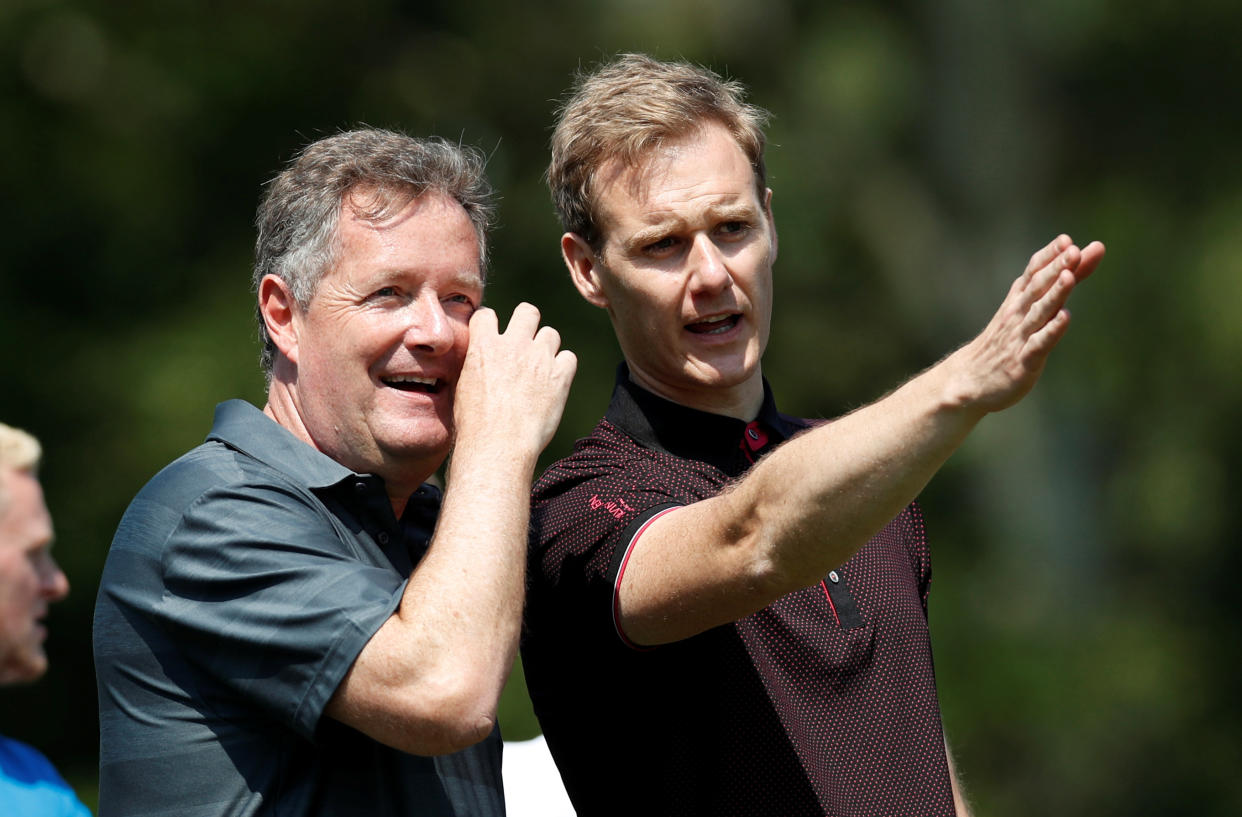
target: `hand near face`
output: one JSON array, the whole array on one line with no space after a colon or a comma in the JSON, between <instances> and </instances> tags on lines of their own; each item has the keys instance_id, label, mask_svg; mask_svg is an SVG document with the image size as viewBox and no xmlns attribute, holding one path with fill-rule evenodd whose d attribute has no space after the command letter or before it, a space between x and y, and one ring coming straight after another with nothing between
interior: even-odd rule
<instances>
[{"instance_id":1,"label":"hand near face","mask_svg":"<svg viewBox=\"0 0 1242 817\"><path fill-rule=\"evenodd\" d=\"M560 350L560 333L548 326L539 327L540 315L537 307L522 302L516 307L505 331L499 332L497 314L489 308L478 309L471 319L469 347L457 386L454 407L454 416L458 444L487 438L497 446L513 446L516 453L538 454L551 439L559 423L577 365L576 356L569 350Z\"/></svg>"},{"instance_id":2,"label":"hand near face","mask_svg":"<svg viewBox=\"0 0 1242 817\"><path fill-rule=\"evenodd\" d=\"M956 368L953 393L963 404L973 406L983 413L1002 410L1014 404L1027 394L1038 380L1050 353L1066 332L1069 324L1069 314L1064 307L1074 288L1094 271L1104 256L1105 246L1095 241L1080 250L1067 235L1061 235L1032 256L1024 272L1014 282L999 309L982 333L948 358L945 363Z\"/></svg>"}]
</instances>

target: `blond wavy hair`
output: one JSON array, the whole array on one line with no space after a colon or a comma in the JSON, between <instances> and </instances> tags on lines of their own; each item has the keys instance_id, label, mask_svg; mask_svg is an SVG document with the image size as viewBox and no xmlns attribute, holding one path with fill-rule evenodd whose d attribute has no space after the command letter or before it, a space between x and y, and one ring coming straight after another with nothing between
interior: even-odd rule
<instances>
[{"instance_id":1,"label":"blond wavy hair","mask_svg":"<svg viewBox=\"0 0 1242 817\"><path fill-rule=\"evenodd\" d=\"M726 126L752 165L759 199L763 201L767 185L764 158L767 111L745 102L745 86L734 80L726 80L711 70L684 62L663 62L642 54L624 54L588 73L577 75L568 97L559 110L551 144L551 162L546 176L563 230L577 234L598 251L601 241L593 180L598 169L614 159L630 165L661 143L689 134L711 121Z\"/></svg>"}]
</instances>

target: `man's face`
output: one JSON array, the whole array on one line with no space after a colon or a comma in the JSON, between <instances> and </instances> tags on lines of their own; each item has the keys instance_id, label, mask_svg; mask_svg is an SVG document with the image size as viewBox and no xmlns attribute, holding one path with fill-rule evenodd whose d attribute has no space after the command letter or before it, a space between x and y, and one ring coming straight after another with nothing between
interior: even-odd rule
<instances>
[{"instance_id":1,"label":"man's face","mask_svg":"<svg viewBox=\"0 0 1242 817\"><path fill-rule=\"evenodd\" d=\"M313 445L353 471L380 475L396 487L423 480L441 464L451 445L454 391L468 345L468 321L482 299L483 285L477 234L465 210L448 196L426 192L380 223L359 219L347 202L341 211L338 262L320 282L306 312L294 311L295 343L289 355L297 370L292 393L300 420Z\"/></svg>"},{"instance_id":2,"label":"man's face","mask_svg":"<svg viewBox=\"0 0 1242 817\"><path fill-rule=\"evenodd\" d=\"M0 512L0 684L33 681L46 671L48 662L43 647L47 632L42 622L48 611L49 604L65 597L69 589L67 579L51 556L52 524L37 477L27 472L0 466L0 480L6 500Z\"/></svg>"},{"instance_id":3,"label":"man's face","mask_svg":"<svg viewBox=\"0 0 1242 817\"><path fill-rule=\"evenodd\" d=\"M756 410L762 397L760 360L769 335L772 304L772 267L776 254L776 236L769 205L770 194L762 201L756 189L754 172L740 147L723 126L709 122L701 130L653 150L642 163L629 167L604 166L596 181L603 244L597 258L598 291L587 298L608 310L634 381L681 404L728 413Z\"/></svg>"}]
</instances>

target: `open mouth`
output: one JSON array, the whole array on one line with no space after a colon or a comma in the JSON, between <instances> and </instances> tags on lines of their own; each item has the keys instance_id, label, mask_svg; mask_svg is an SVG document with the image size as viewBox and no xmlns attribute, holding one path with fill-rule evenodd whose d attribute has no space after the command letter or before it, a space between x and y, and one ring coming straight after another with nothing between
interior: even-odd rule
<instances>
[{"instance_id":1,"label":"open mouth","mask_svg":"<svg viewBox=\"0 0 1242 817\"><path fill-rule=\"evenodd\" d=\"M403 391L433 394L438 393L444 384L437 378L421 377L410 375L382 377L381 382L388 387Z\"/></svg>"},{"instance_id":2,"label":"open mouth","mask_svg":"<svg viewBox=\"0 0 1242 817\"><path fill-rule=\"evenodd\" d=\"M731 330L739 323L741 316L737 314L727 314L708 318L685 326L688 331L698 334L722 334Z\"/></svg>"}]
</instances>

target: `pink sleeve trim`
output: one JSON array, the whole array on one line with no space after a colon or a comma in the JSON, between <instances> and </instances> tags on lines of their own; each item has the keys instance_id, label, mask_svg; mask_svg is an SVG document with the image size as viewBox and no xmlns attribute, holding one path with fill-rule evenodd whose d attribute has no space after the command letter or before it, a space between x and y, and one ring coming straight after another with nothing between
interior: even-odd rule
<instances>
[{"instance_id":1,"label":"pink sleeve trim","mask_svg":"<svg viewBox=\"0 0 1242 817\"><path fill-rule=\"evenodd\" d=\"M630 557L637 542L644 532L658 519L682 506L677 506L660 511L644 522L633 535L627 545L614 582L612 605L613 622L615 630L618 636L625 645L636 650L645 650L650 648L639 645L631 641L622 629L620 617L620 601L619 592L622 580Z\"/></svg>"}]
</instances>

